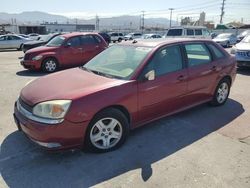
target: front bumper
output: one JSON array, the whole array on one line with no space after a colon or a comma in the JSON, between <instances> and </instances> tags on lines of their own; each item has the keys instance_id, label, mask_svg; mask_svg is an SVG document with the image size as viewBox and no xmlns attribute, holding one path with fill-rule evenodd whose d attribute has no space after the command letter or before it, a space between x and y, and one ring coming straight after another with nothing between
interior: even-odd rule
<instances>
[{"instance_id":1,"label":"front bumper","mask_svg":"<svg viewBox=\"0 0 250 188\"><path fill-rule=\"evenodd\" d=\"M40 61L26 60L21 60L20 63L25 69L38 70L42 69L41 68L41 66L42 62Z\"/></svg>"},{"instance_id":2,"label":"front bumper","mask_svg":"<svg viewBox=\"0 0 250 188\"><path fill-rule=\"evenodd\" d=\"M61 123L52 125L40 123L37 122L29 119L23 115L23 114L18 111L16 103L15 102L14 113L14 119L19 130L23 132L30 140L44 148L48 150L61 150L75 148L80 148L83 146L85 135L86 130L89 123L89 122L74 123L67 120L65 120Z\"/></svg>"},{"instance_id":3,"label":"front bumper","mask_svg":"<svg viewBox=\"0 0 250 188\"><path fill-rule=\"evenodd\" d=\"M241 66L245 66L250 67L250 51L237 51L235 55L236 61L237 61L237 65Z\"/></svg>"}]
</instances>

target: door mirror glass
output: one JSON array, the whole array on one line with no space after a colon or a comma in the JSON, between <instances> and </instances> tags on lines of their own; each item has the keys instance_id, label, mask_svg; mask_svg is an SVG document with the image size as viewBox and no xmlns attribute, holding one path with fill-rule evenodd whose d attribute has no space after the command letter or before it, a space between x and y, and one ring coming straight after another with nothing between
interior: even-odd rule
<instances>
[{"instance_id":1,"label":"door mirror glass","mask_svg":"<svg viewBox=\"0 0 250 188\"><path fill-rule=\"evenodd\" d=\"M66 45L66 47L71 47L72 45L72 44L68 42Z\"/></svg>"},{"instance_id":2,"label":"door mirror glass","mask_svg":"<svg viewBox=\"0 0 250 188\"><path fill-rule=\"evenodd\" d=\"M150 81L150 80L154 80L155 78L155 72L156 71L153 70L149 71L146 75L145 73L145 78Z\"/></svg>"}]
</instances>

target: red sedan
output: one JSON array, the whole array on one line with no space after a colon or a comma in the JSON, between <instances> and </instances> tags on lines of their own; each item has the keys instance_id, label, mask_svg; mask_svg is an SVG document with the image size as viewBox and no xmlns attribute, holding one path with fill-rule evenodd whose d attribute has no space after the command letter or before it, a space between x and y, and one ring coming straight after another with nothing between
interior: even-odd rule
<instances>
[{"instance_id":1,"label":"red sedan","mask_svg":"<svg viewBox=\"0 0 250 188\"><path fill-rule=\"evenodd\" d=\"M87 62L95 56L108 47L108 45L105 41L99 34L95 33L71 33L67 34L61 35L54 38L44 46L39 47L35 48L29 50L25 53L24 58L21 62L22 66L27 69L38 70L42 70L46 72L54 72L62 67L72 67L82 65Z\"/></svg>"},{"instance_id":2,"label":"red sedan","mask_svg":"<svg viewBox=\"0 0 250 188\"><path fill-rule=\"evenodd\" d=\"M209 40L182 39L165 40L154 40L126 42L112 46L95 57L82 67L59 72L37 79L24 87L15 105L14 117L19 129L25 133L32 141L48 149L62 149L80 147L84 147L96 152L106 152L117 148L123 144L130 130L152 121L174 113L182 111L200 104L209 102L215 106L223 105L227 100L230 90L236 74L236 61L222 47Z\"/></svg>"}]
</instances>

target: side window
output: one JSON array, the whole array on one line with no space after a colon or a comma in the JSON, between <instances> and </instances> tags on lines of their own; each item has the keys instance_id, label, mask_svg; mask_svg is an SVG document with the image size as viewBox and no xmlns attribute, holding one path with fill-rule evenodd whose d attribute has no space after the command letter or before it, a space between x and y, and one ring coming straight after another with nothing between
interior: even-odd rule
<instances>
[{"instance_id":1,"label":"side window","mask_svg":"<svg viewBox=\"0 0 250 188\"><path fill-rule=\"evenodd\" d=\"M200 29L195 29L195 35L202 35L202 30Z\"/></svg>"},{"instance_id":2,"label":"side window","mask_svg":"<svg viewBox=\"0 0 250 188\"><path fill-rule=\"evenodd\" d=\"M95 39L96 43L101 43L102 41L99 36L93 35L94 39Z\"/></svg>"},{"instance_id":3,"label":"side window","mask_svg":"<svg viewBox=\"0 0 250 188\"><path fill-rule=\"evenodd\" d=\"M167 34L167 36L181 36L182 34L182 29L170 29Z\"/></svg>"},{"instance_id":4,"label":"side window","mask_svg":"<svg viewBox=\"0 0 250 188\"><path fill-rule=\"evenodd\" d=\"M198 65L202 64L205 64L211 62L211 58L210 54L208 50L204 44L186 44L185 47L186 52L188 60L189 67Z\"/></svg>"},{"instance_id":5,"label":"side window","mask_svg":"<svg viewBox=\"0 0 250 188\"><path fill-rule=\"evenodd\" d=\"M12 36L12 40L22 40L20 38L16 36Z\"/></svg>"},{"instance_id":6,"label":"side window","mask_svg":"<svg viewBox=\"0 0 250 188\"><path fill-rule=\"evenodd\" d=\"M166 47L157 51L150 62L149 63L146 67L143 72L143 75L152 70L156 71L155 72L156 77L159 76L169 73L177 71L182 69L183 67L182 57L180 47L176 45L177 46L172 46Z\"/></svg>"},{"instance_id":7,"label":"side window","mask_svg":"<svg viewBox=\"0 0 250 188\"><path fill-rule=\"evenodd\" d=\"M6 40L7 37L6 36L2 36L1 38L0 36L0 41L2 41Z\"/></svg>"},{"instance_id":8,"label":"side window","mask_svg":"<svg viewBox=\"0 0 250 188\"><path fill-rule=\"evenodd\" d=\"M193 36L194 34L194 30L192 29L187 29L187 35L189 36Z\"/></svg>"},{"instance_id":9,"label":"side window","mask_svg":"<svg viewBox=\"0 0 250 188\"><path fill-rule=\"evenodd\" d=\"M7 40L13 40L12 37L13 36L7 36Z\"/></svg>"},{"instance_id":10,"label":"side window","mask_svg":"<svg viewBox=\"0 0 250 188\"><path fill-rule=\"evenodd\" d=\"M85 35L81 36L81 42L83 45L90 44L96 44L99 42L91 35Z\"/></svg>"},{"instance_id":11,"label":"side window","mask_svg":"<svg viewBox=\"0 0 250 188\"><path fill-rule=\"evenodd\" d=\"M223 58L225 56L217 47L212 44L208 44L208 45L210 49L213 53L215 57L215 59Z\"/></svg>"},{"instance_id":12,"label":"side window","mask_svg":"<svg viewBox=\"0 0 250 188\"><path fill-rule=\"evenodd\" d=\"M68 43L70 43L72 47L75 47L80 46L80 38L78 37L74 37L70 38L67 42Z\"/></svg>"}]
</instances>

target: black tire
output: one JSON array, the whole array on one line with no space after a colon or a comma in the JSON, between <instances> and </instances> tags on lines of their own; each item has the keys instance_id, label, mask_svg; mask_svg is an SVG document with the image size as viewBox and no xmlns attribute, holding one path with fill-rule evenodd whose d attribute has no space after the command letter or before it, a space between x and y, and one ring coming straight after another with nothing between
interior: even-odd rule
<instances>
[{"instance_id":1,"label":"black tire","mask_svg":"<svg viewBox=\"0 0 250 188\"><path fill-rule=\"evenodd\" d=\"M42 70L45 72L51 73L57 71L59 67L59 65L56 59L51 57L49 58L47 58L43 60L42 66Z\"/></svg>"},{"instance_id":2,"label":"black tire","mask_svg":"<svg viewBox=\"0 0 250 188\"><path fill-rule=\"evenodd\" d=\"M87 129L85 137L84 146L83 150L84 149L88 151L99 153L107 152L112 151L120 147L125 141L128 135L129 131L129 125L128 120L124 114L119 110L114 108L109 108L102 111L95 115L95 116L90 123ZM103 139L109 139L110 144L112 144L111 138L111 134L107 133L107 135L104 135L102 131L100 133L99 129L96 129L97 122L104 121L110 121L105 119L112 118L118 121L119 125L121 128L121 134L120 138L115 141L115 139L112 141L116 144L109 148L101 148L95 145L100 145L100 147L101 147L102 143L104 146L104 142ZM102 138L98 144L97 141L94 145L92 141L91 140L91 136L95 129L97 130L97 134L100 134ZM107 128L106 130L109 131L108 129L109 122L106 123L108 124L103 124L108 127Z\"/></svg>"},{"instance_id":3,"label":"black tire","mask_svg":"<svg viewBox=\"0 0 250 188\"><path fill-rule=\"evenodd\" d=\"M227 100L230 93L230 89L231 85L230 80L226 78L223 78L219 83L217 86L215 91L213 97L212 101L209 103L213 106L220 106L225 104ZM220 88L221 90L223 86L224 86L226 85L228 89L227 88L227 92L223 92L223 94L220 92ZM223 100L220 100L220 96L221 97L223 96Z\"/></svg>"},{"instance_id":4,"label":"black tire","mask_svg":"<svg viewBox=\"0 0 250 188\"><path fill-rule=\"evenodd\" d=\"M123 40L120 38L119 37L118 42L121 42Z\"/></svg>"}]
</instances>

